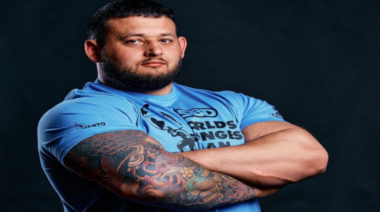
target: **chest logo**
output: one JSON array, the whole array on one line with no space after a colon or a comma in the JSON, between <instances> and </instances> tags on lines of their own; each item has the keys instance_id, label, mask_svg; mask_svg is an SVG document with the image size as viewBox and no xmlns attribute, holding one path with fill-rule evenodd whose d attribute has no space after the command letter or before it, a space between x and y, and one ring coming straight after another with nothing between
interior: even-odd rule
<instances>
[{"instance_id":1,"label":"chest logo","mask_svg":"<svg viewBox=\"0 0 380 212\"><path fill-rule=\"evenodd\" d=\"M212 108L194 108L189 110L179 109L175 109L175 110L181 117L185 119L185 118L194 117L208 117L213 118L217 116L218 114L217 110L216 110Z\"/></svg>"},{"instance_id":2,"label":"chest logo","mask_svg":"<svg viewBox=\"0 0 380 212\"><path fill-rule=\"evenodd\" d=\"M181 123L173 117L168 114L161 111L159 115L154 116L149 110L149 104L145 104L141 110L141 112L145 120L147 120L149 124L160 130L165 131L173 137L177 137L181 139L177 144L177 147L181 152L188 151L198 150L199 148L196 142L199 139L191 132L187 132L183 127Z\"/></svg>"},{"instance_id":3,"label":"chest logo","mask_svg":"<svg viewBox=\"0 0 380 212\"><path fill-rule=\"evenodd\" d=\"M177 143L178 150L182 152L189 151L198 150L200 144L204 148L213 148L231 146L231 143L235 145L245 141L236 121L228 119L224 121L217 117L219 112L213 108L193 108L188 110L176 108L172 108L172 111L166 113L155 109L150 109L150 104L145 104L141 109L141 114L148 123L155 128L163 131L163 133L168 133Z\"/></svg>"}]
</instances>

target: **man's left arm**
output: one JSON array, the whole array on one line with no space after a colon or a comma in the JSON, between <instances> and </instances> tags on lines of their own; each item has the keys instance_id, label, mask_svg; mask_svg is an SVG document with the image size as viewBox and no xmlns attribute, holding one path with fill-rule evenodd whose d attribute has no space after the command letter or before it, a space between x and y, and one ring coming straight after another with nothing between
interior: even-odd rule
<instances>
[{"instance_id":1,"label":"man's left arm","mask_svg":"<svg viewBox=\"0 0 380 212\"><path fill-rule=\"evenodd\" d=\"M264 188L267 187L280 187L293 182L297 182L322 173L325 171L328 159L328 155L326 151L312 135L305 130L289 123L278 121L268 121L250 125L242 130L246 143L239 146L226 147L217 149L207 149L196 151L180 153L211 170L227 174L251 185Z\"/></svg>"}]
</instances>

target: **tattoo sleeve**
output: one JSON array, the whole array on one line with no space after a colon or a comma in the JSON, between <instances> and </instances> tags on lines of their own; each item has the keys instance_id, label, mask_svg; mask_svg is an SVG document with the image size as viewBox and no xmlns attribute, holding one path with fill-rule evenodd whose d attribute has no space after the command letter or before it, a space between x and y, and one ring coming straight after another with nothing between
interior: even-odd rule
<instances>
[{"instance_id":1,"label":"tattoo sleeve","mask_svg":"<svg viewBox=\"0 0 380 212\"><path fill-rule=\"evenodd\" d=\"M184 210L202 210L239 202L254 198L256 193L255 188L249 186L227 175L207 170L200 165L178 154L174 154L164 151L162 147L156 139L141 131L127 130L125 131L117 131L105 133L93 136L79 143L69 151L65 158L65 163L68 168L85 178L96 182L117 194L133 201L149 205L171 209Z\"/></svg>"}]
</instances>

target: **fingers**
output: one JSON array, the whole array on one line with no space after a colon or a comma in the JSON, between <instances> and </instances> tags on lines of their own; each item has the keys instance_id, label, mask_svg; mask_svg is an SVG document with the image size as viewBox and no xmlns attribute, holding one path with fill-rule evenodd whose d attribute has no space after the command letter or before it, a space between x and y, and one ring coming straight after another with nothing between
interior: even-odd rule
<instances>
[{"instance_id":1,"label":"fingers","mask_svg":"<svg viewBox=\"0 0 380 212\"><path fill-rule=\"evenodd\" d=\"M277 192L280 188L270 188L268 189L256 188L256 198L259 198L268 196Z\"/></svg>"}]
</instances>

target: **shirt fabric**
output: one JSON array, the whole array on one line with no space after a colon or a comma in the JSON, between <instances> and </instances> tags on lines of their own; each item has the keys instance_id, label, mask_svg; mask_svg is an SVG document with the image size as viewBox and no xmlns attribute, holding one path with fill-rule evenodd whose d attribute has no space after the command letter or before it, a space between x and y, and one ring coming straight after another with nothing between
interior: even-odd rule
<instances>
[{"instance_id":1,"label":"shirt fabric","mask_svg":"<svg viewBox=\"0 0 380 212\"><path fill-rule=\"evenodd\" d=\"M195 89L174 83L171 93L167 95L151 95L114 89L103 84L96 80L85 85L83 89L75 89L68 94L64 101L54 107L44 114L39 123L38 130L38 148L42 167L49 180L60 197L64 207L64 212L79 211L102 211L106 212L137 211L168 211L165 209L152 207L135 203L118 196L96 183L85 179L66 168L63 161L69 150L81 141L94 135L107 132L122 130L139 130L147 133L159 141L166 151L176 153L183 151L195 151L199 149L233 146L244 144L244 137L241 131L246 127L255 123L267 121L283 121L281 115L270 105L264 101L229 91L215 92L199 89ZM245 212L259 212L260 208L257 199L209 210L215 212L230 212L234 211Z\"/></svg>"}]
</instances>

